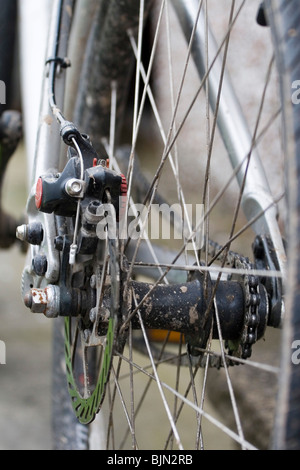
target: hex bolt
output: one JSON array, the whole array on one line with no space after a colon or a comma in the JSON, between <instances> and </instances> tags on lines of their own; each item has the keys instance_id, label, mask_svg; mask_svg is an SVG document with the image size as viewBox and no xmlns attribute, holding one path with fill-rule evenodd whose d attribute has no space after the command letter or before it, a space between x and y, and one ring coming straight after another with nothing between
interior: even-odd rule
<instances>
[{"instance_id":1,"label":"hex bolt","mask_svg":"<svg viewBox=\"0 0 300 470\"><path fill-rule=\"evenodd\" d=\"M50 318L54 318L58 316L60 311L60 290L58 286L50 285L43 289L33 288L24 296L24 302L26 307L30 309L34 313L43 313L46 317Z\"/></svg>"},{"instance_id":2,"label":"hex bolt","mask_svg":"<svg viewBox=\"0 0 300 470\"><path fill-rule=\"evenodd\" d=\"M97 212L101 204L99 201L95 200L91 202L90 202L86 209L84 213L84 217L85 221L89 224L97 224L102 218L103 220L103 216L101 213L100 217Z\"/></svg>"},{"instance_id":3,"label":"hex bolt","mask_svg":"<svg viewBox=\"0 0 300 470\"><path fill-rule=\"evenodd\" d=\"M68 195L73 197L77 197L80 196L83 189L83 181L79 180L79 179L72 178L68 180L65 185L65 189Z\"/></svg>"},{"instance_id":4,"label":"hex bolt","mask_svg":"<svg viewBox=\"0 0 300 470\"><path fill-rule=\"evenodd\" d=\"M94 200L95 201L91 201L88 206L89 211L93 214L96 214L97 212L97 210L101 204L100 201Z\"/></svg>"}]
</instances>

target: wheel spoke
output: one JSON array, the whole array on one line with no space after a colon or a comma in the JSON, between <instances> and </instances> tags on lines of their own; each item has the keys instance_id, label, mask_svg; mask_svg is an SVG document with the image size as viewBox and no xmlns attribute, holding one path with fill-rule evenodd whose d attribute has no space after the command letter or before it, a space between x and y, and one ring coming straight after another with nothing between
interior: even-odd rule
<instances>
[{"instance_id":1,"label":"wheel spoke","mask_svg":"<svg viewBox=\"0 0 300 470\"><path fill-rule=\"evenodd\" d=\"M177 445L180 450L184 449L183 448L178 432L173 419L172 414L169 407L162 388L161 382L158 375L157 370L154 359L152 355L150 345L148 340L146 331L143 325L143 320L138 309L138 314L142 329L145 342L148 352L149 357L154 373L155 378L166 412L168 416L169 421L171 425L175 440ZM135 303L137 307L137 301L134 295Z\"/></svg>"},{"instance_id":2,"label":"wheel spoke","mask_svg":"<svg viewBox=\"0 0 300 470\"><path fill-rule=\"evenodd\" d=\"M123 22L135 67L129 91L125 98L122 80L113 69L104 107L110 102L109 135L101 137L109 159L109 172L126 175L128 190L126 204L126 215L135 217L136 228L130 227L130 219L116 225L118 229L129 230L115 241L107 229L107 238L98 243L98 253L82 253L84 286L91 284L91 271L96 279L96 284L83 299L89 307L74 319L66 318L66 350L69 388L76 414L83 423L89 423L101 406L105 409L107 425L105 436L107 450L114 447L140 449L144 444L139 430L145 426L144 409L157 408L157 425L166 420L160 434L166 437L162 445L167 449L183 449L187 446L203 450L206 446L205 432L208 424L223 432L243 449L257 448L249 442L232 369L262 371L277 377L279 370L277 366L254 359L245 360L250 334L262 338L267 322L270 294L266 287L276 278L281 280L284 272L275 264L266 267L254 258L253 262L240 253L245 249L247 257L251 243L248 229L256 227L283 200L283 194L265 203L250 216L241 214L249 178L253 178L252 166L256 161L256 152L280 114L281 109L269 113L267 101L274 59L269 62L256 114L252 112L253 130L237 158L228 155L232 136L225 142L226 134L238 132L221 129L220 121L223 117L231 55L231 45L235 40L238 21L245 12L246 0L228 0L217 41L212 48L214 9L208 0L193 1L194 22L178 41L187 36L185 50L179 54L176 44L181 9L189 8L184 1L158 0L148 19L148 0L141 0L135 11L140 23ZM154 205L157 200L162 204L175 200L179 208L170 221L174 230L181 229L184 240L153 243L149 228ZM211 368L220 369L230 403L226 420L219 417L218 408L210 412ZM80 199L78 206L73 246L89 227L81 231ZM128 105L124 128L119 122L118 106L122 98ZM119 151L128 135L131 145L125 165ZM188 209L198 203L203 205L202 216L195 221ZM79 355L83 379L82 388L76 383L75 371ZM112 190L106 188L100 204L113 202ZM202 71L194 53L202 41ZM73 263L74 287L79 278L79 264ZM188 440L183 433L185 415L190 425ZM223 171L223 161L227 158L232 167ZM163 84L155 83L163 67ZM239 292L230 298L232 282ZM175 298L180 290L191 297ZM185 150L195 138L194 151ZM161 102L161 92L166 88L166 101ZM198 244L199 233L204 233L202 246ZM142 216L137 203L143 203L145 208ZM177 72L178 55L183 69ZM258 323L248 329L247 320ZM200 117L194 129L194 114ZM189 80L193 80L194 90L189 89ZM197 136L188 132L189 125ZM94 347L98 351L92 361Z\"/></svg>"}]
</instances>

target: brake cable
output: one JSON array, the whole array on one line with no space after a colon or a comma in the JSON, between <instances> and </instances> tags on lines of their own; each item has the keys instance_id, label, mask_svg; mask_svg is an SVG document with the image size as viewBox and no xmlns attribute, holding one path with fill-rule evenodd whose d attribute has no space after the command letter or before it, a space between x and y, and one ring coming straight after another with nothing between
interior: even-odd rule
<instances>
[{"instance_id":1,"label":"brake cable","mask_svg":"<svg viewBox=\"0 0 300 470\"><path fill-rule=\"evenodd\" d=\"M80 179L82 182L84 175L84 167L83 156L77 141L79 132L76 128L74 124L66 120L56 102L55 89L55 85L58 67L65 68L70 67L71 63L69 59L59 57L59 49L61 34L61 30L64 4L64 0L59 0L59 4L56 22L56 31L53 43L53 52L52 56L46 60L46 64L49 64L49 84L48 93L49 105L53 114L60 125L60 133L63 140L68 146L72 146L76 151L80 162ZM73 239L73 242L70 247L69 263L74 265L77 249L77 238L79 225L80 209L80 197L78 197Z\"/></svg>"}]
</instances>

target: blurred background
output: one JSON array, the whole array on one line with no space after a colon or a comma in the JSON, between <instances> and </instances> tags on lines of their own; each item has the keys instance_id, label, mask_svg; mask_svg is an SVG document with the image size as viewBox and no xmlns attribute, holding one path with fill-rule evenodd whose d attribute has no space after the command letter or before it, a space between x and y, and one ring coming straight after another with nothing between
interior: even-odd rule
<instances>
[{"instance_id":1,"label":"blurred background","mask_svg":"<svg viewBox=\"0 0 300 470\"><path fill-rule=\"evenodd\" d=\"M25 256L19 244L8 250L0 250L0 339L6 343L6 365L0 365L0 450L46 450L52 448L51 435L51 333L52 322L39 315L32 314L23 304L20 292L21 279ZM255 86L256 81L260 83L261 78L244 72L250 62L245 61L248 55L261 75L265 74L263 64L269 56L269 39L267 30L257 27L255 20L259 0L252 0L248 2L250 10L245 11L243 21L233 40L241 45L243 53L233 56L234 69L233 74L240 98L246 102L246 109L249 114L251 126L254 125L252 107L260 93ZM25 146L22 141L9 163L2 191L2 199L4 210L21 219L26 203L27 197L27 171ZM44 54L33 54L36 46L42 46L47 29L47 21L39 15L39 0L21 0L20 4L25 11L28 5L37 9L34 18L36 27L27 30L27 35L30 40L26 47L31 53L26 60L34 60L28 68L29 72L28 80L39 79L37 72L37 57L43 63ZM278 186L277 176L280 172L274 162L273 139L272 135L261 144L267 149L268 160L263 162L271 175L274 188ZM38 92L33 95L25 95L26 106L30 106L35 113L38 103ZM247 381L247 394L251 393L249 384L256 385L257 375ZM254 404L258 401L257 387L254 387L252 395ZM217 378L213 375L213 390L222 390L216 384ZM221 5L219 0L212 0L218 13ZM270 403L268 396L262 406L266 411ZM216 446L215 430L213 427L211 434L214 446ZM34 142L27 142L27 153L29 148L34 148ZM217 15L217 21L222 22L223 15ZM216 444L223 449L225 444L220 441ZM271 92L271 97L276 99L276 94ZM266 388L264 384L258 389L262 390ZM218 395L215 401L221 402ZM272 343L277 344L277 337ZM261 426L262 434L266 431ZM53 0L42 0L49 3ZM225 179L222 172L220 178ZM220 159L215 164L220 165ZM197 127L198 121L194 120Z\"/></svg>"},{"instance_id":2,"label":"blurred background","mask_svg":"<svg viewBox=\"0 0 300 470\"><path fill-rule=\"evenodd\" d=\"M0 251L0 340L6 343L6 365L0 365L0 450L51 449L50 429L51 419L50 407L51 395L51 324L38 316L34 317L25 307L21 298L21 279L25 256L22 252L20 244L15 244L12 248ZM6 105L1 104L0 113L7 109L21 110L21 104L19 81L20 61L20 46L24 46L31 55L27 55L26 62L31 69L30 79L35 89L34 93L27 93L26 98L32 110L32 117L29 121L30 126L36 124L39 105L40 73L45 55L44 48L47 31L47 20L40 14L41 2L34 0L2 0L0 14L0 53L0 79L6 83ZM9 162L2 186L2 208L8 213L20 220L25 210L28 191L28 172L24 142L22 140ZM33 27L28 23L24 33L27 37L27 41L17 39L14 33L17 29L18 8L19 6L29 13L37 26ZM33 144L28 137L27 146L33 148ZM23 79L22 86L26 85Z\"/></svg>"},{"instance_id":3,"label":"blurred background","mask_svg":"<svg viewBox=\"0 0 300 470\"><path fill-rule=\"evenodd\" d=\"M25 257L19 245L7 250L0 250L0 339L6 343L6 365L0 365L0 450L51 449L51 416L50 412L51 390L51 323L42 316L34 315L24 306L20 292L21 278ZM20 217L26 203L27 194L26 177L26 164L24 147L22 143L10 161L3 188L3 199L4 207L17 217Z\"/></svg>"}]
</instances>

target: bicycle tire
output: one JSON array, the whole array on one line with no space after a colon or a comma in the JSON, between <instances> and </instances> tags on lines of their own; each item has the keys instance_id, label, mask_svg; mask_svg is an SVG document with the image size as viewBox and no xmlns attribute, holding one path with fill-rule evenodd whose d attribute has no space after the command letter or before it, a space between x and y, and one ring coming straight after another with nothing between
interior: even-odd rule
<instances>
[{"instance_id":1,"label":"bicycle tire","mask_svg":"<svg viewBox=\"0 0 300 470\"><path fill-rule=\"evenodd\" d=\"M281 366L282 374L280 379L277 420L275 427L274 444L275 449L295 450L299 448L300 396L300 372L298 363L292 360L293 346L299 339L300 331L300 319L298 306L299 264L299 172L300 151L299 146L299 104L293 102L292 92L294 92L293 83L297 83L300 71L300 64L299 47L297 39L299 32L300 5L297 1L271 1L269 13L270 21L272 25L273 37L279 70L281 99L283 104L283 119L285 143L285 155L287 174L286 178L289 183L287 187L287 197L290 216L287 221L288 231L288 252L289 272L286 284L287 311L284 322L284 328L282 342L282 362Z\"/></svg>"},{"instance_id":2,"label":"bicycle tire","mask_svg":"<svg viewBox=\"0 0 300 470\"><path fill-rule=\"evenodd\" d=\"M60 320L53 326L52 341L52 395L52 421L51 425L52 433L52 446L53 450L85 450L89 449L89 432L88 427L79 423L73 411L66 382L66 370L63 359L64 357L64 323Z\"/></svg>"},{"instance_id":3,"label":"bicycle tire","mask_svg":"<svg viewBox=\"0 0 300 470\"><path fill-rule=\"evenodd\" d=\"M295 14L299 9L295 2L287 2L283 0L280 8L274 5L277 1L271 1L272 5L268 4L271 27L275 43L275 50L278 54L277 62L281 79L281 87L285 113L285 130L287 120L292 119L295 124L299 122L297 118L297 108L293 107L293 117L290 117L290 86L291 80L297 80L297 55L290 52L295 49L290 48L290 42L296 41L297 35L290 37L286 42L286 35L282 33L291 29L298 31L297 20L299 16ZM293 412L294 404L284 405L282 401L286 394L285 386L292 389L293 398L298 407L299 374L297 367L291 363L291 351L290 346L294 340L298 340L298 332L299 322L297 318L297 309L293 308L295 315L291 317L292 332L293 336L284 337L282 358L285 358L285 364L280 367L287 372L280 386L280 410L290 410L281 417L279 415L275 432L275 448L299 448L299 417ZM109 111L104 112L101 106L101 113L97 107L86 106L87 96L91 92L87 87L88 82L92 86L95 82L92 76L92 70L99 78L99 70L95 65L95 50L99 50L99 44L92 39L87 47L86 60L83 69L84 80L79 87L78 95L80 100L75 107L74 122L81 128L88 132L96 148L101 149L103 144L103 137L108 135ZM124 69L118 69L117 76L113 75L113 80L118 80L119 74L125 85L124 90L121 94L121 109L120 114L124 114L126 100L130 82L124 79ZM299 230L295 235L289 235L290 249L296 265L297 261L295 254L299 252L297 245ZM121 59L115 56L116 65L123 64L126 70L131 70L127 59L123 62L125 52L123 47ZM294 180L294 184L288 185L289 189L298 186L298 175L293 171L289 171L289 181ZM288 293L292 304L297 305L297 292L295 288ZM297 127L292 134L286 137L286 141L298 143L295 138L297 134ZM289 213L298 218L298 212L294 204L289 207ZM282 437L283 429L292 430L292 436L286 436ZM291 62L296 65L291 73L289 63L289 54L292 54ZM293 283L288 277L288 286L297 285L293 276ZM122 32L122 28L116 26L113 28L109 27L109 31L117 30ZM288 333L283 333L291 336L291 327L286 326ZM102 28L104 24L103 16L100 16ZM114 20L118 21L118 15L113 15ZM131 46L126 51L131 55ZM289 199L295 200L295 193ZM291 158L296 158L296 150ZM103 41L102 33L103 29L99 38ZM121 43L124 43L124 31ZM57 410L54 417L60 415ZM286 79L289 86L284 86ZM104 83L103 88L107 88L107 83ZM99 32L99 28L95 27L95 31ZM100 4L99 11L104 6ZM292 221L289 226L295 226ZM293 236L295 241L290 243ZM112 79L109 75L109 84ZM289 14L293 9L293 15ZM112 38L108 38L109 43Z\"/></svg>"}]
</instances>

